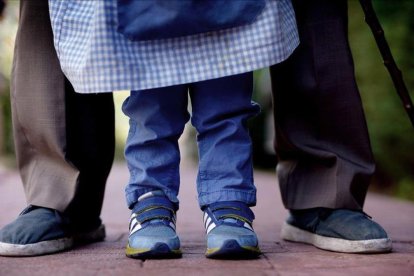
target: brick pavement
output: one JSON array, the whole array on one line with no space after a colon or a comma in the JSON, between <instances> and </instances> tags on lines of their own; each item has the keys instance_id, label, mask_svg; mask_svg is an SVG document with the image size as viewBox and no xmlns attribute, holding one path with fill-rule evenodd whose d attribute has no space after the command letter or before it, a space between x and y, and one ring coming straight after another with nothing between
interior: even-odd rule
<instances>
[{"instance_id":1,"label":"brick pavement","mask_svg":"<svg viewBox=\"0 0 414 276\"><path fill-rule=\"evenodd\" d=\"M201 213L197 206L195 188L196 168L191 164L185 164L182 169L182 182L180 195L181 207L178 216L178 232L181 238L184 255L182 259L174 260L149 260L143 261L130 259L124 256L124 248L127 238L127 227L129 212L124 205L123 188L129 176L124 164L115 164L108 182L102 216L107 229L107 239L103 242L80 247L73 250L48 256L17 258L0 257L0 275L128 275L183 275L303 275L414 275L414 204L370 193L367 199L365 211L386 228L394 243L394 251L389 254L364 255L335 253L319 250L311 246L282 241L279 236L280 227L287 214L282 205L274 173L256 171L255 176L258 189L258 204L254 209L256 214L255 229L260 238L261 248L264 253L259 259L238 261L209 260L204 257L205 244ZM25 202L20 180L16 171L0 170L0 227L13 220L25 206Z\"/></svg>"}]
</instances>

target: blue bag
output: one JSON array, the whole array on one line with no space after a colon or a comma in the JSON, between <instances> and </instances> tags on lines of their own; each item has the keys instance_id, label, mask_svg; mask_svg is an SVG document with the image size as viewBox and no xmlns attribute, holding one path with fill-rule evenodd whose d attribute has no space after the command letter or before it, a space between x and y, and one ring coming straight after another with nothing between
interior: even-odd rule
<instances>
[{"instance_id":1,"label":"blue bag","mask_svg":"<svg viewBox=\"0 0 414 276\"><path fill-rule=\"evenodd\" d=\"M185 36L221 30L236 27L253 23L262 12L266 4L264 0L117 0L118 26L118 31L131 40L148 40L161 39Z\"/></svg>"}]
</instances>

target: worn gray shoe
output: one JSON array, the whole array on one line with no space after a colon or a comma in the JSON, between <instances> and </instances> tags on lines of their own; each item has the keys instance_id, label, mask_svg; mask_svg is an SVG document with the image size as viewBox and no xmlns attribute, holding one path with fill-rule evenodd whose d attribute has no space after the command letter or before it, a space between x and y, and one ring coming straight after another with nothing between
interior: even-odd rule
<instances>
[{"instance_id":1,"label":"worn gray shoe","mask_svg":"<svg viewBox=\"0 0 414 276\"><path fill-rule=\"evenodd\" d=\"M101 224L89 231L81 233L77 233L73 232L69 219L64 216L59 212L55 210L36 206L29 206L19 215L17 219L4 227L0 231L0 256L35 256L53 253L65 250L74 246L74 244L94 242L105 239L105 227Z\"/></svg>"},{"instance_id":2,"label":"worn gray shoe","mask_svg":"<svg viewBox=\"0 0 414 276\"><path fill-rule=\"evenodd\" d=\"M296 210L292 210L290 216L282 227L281 237L286 240L311 244L321 249L338 252L351 253L379 253L392 251L392 243L384 229L363 212L344 209L312 208L314 209Z\"/></svg>"}]
</instances>

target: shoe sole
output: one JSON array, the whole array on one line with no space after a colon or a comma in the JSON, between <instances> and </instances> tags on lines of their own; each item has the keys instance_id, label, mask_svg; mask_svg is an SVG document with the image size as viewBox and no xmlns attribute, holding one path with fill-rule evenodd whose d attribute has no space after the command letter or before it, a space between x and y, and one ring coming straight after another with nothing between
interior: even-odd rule
<instances>
[{"instance_id":1,"label":"shoe sole","mask_svg":"<svg viewBox=\"0 0 414 276\"><path fill-rule=\"evenodd\" d=\"M72 247L74 243L74 238L63 238L54 240L38 242L38 243L19 245L21 244L13 244L0 242L0 256L32 256L43 255L62 251L68 249Z\"/></svg>"},{"instance_id":2,"label":"shoe sole","mask_svg":"<svg viewBox=\"0 0 414 276\"><path fill-rule=\"evenodd\" d=\"M206 258L223 259L248 259L257 258L261 253L259 248L257 247L246 246L242 246L235 240L226 240L221 247L217 248L208 248L205 254Z\"/></svg>"},{"instance_id":3,"label":"shoe sole","mask_svg":"<svg viewBox=\"0 0 414 276\"><path fill-rule=\"evenodd\" d=\"M172 249L165 243L158 242L160 243L156 243L153 247L149 249L135 248L130 247L128 243L125 251L127 257L139 259L166 259L179 258L183 255L182 254L180 249Z\"/></svg>"},{"instance_id":4,"label":"shoe sole","mask_svg":"<svg viewBox=\"0 0 414 276\"><path fill-rule=\"evenodd\" d=\"M285 222L282 227L281 234L282 239L290 241L304 243L313 245L318 248L330 251L345 253L379 253L390 252L392 249L392 241L388 238L381 239L361 240L348 240L337 238L327 237L312 233L291 225Z\"/></svg>"}]
</instances>

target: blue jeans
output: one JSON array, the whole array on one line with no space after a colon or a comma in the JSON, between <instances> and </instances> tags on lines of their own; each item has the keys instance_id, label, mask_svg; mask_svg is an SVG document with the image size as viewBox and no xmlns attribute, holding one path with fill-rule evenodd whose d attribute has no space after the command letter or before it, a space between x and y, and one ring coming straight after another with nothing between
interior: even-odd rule
<instances>
[{"instance_id":1,"label":"blue jeans","mask_svg":"<svg viewBox=\"0 0 414 276\"><path fill-rule=\"evenodd\" d=\"M251 148L251 142L246 124L248 119L257 114L260 108L257 104L251 101L253 86L253 73L249 73L194 83L140 91L133 91L123 104L123 111L130 119L130 128L125 150L125 155L130 173L129 183L126 187L126 197L129 208L133 207L139 196L150 191L162 190L171 201L178 204L178 194L180 182L179 172L180 154L178 141L190 116L187 110L189 92L192 106L191 123L196 128L199 153L199 170L197 180L197 188L200 207L219 201L241 201L251 206L256 203L256 189L253 182L253 176Z\"/></svg>"}]
</instances>

